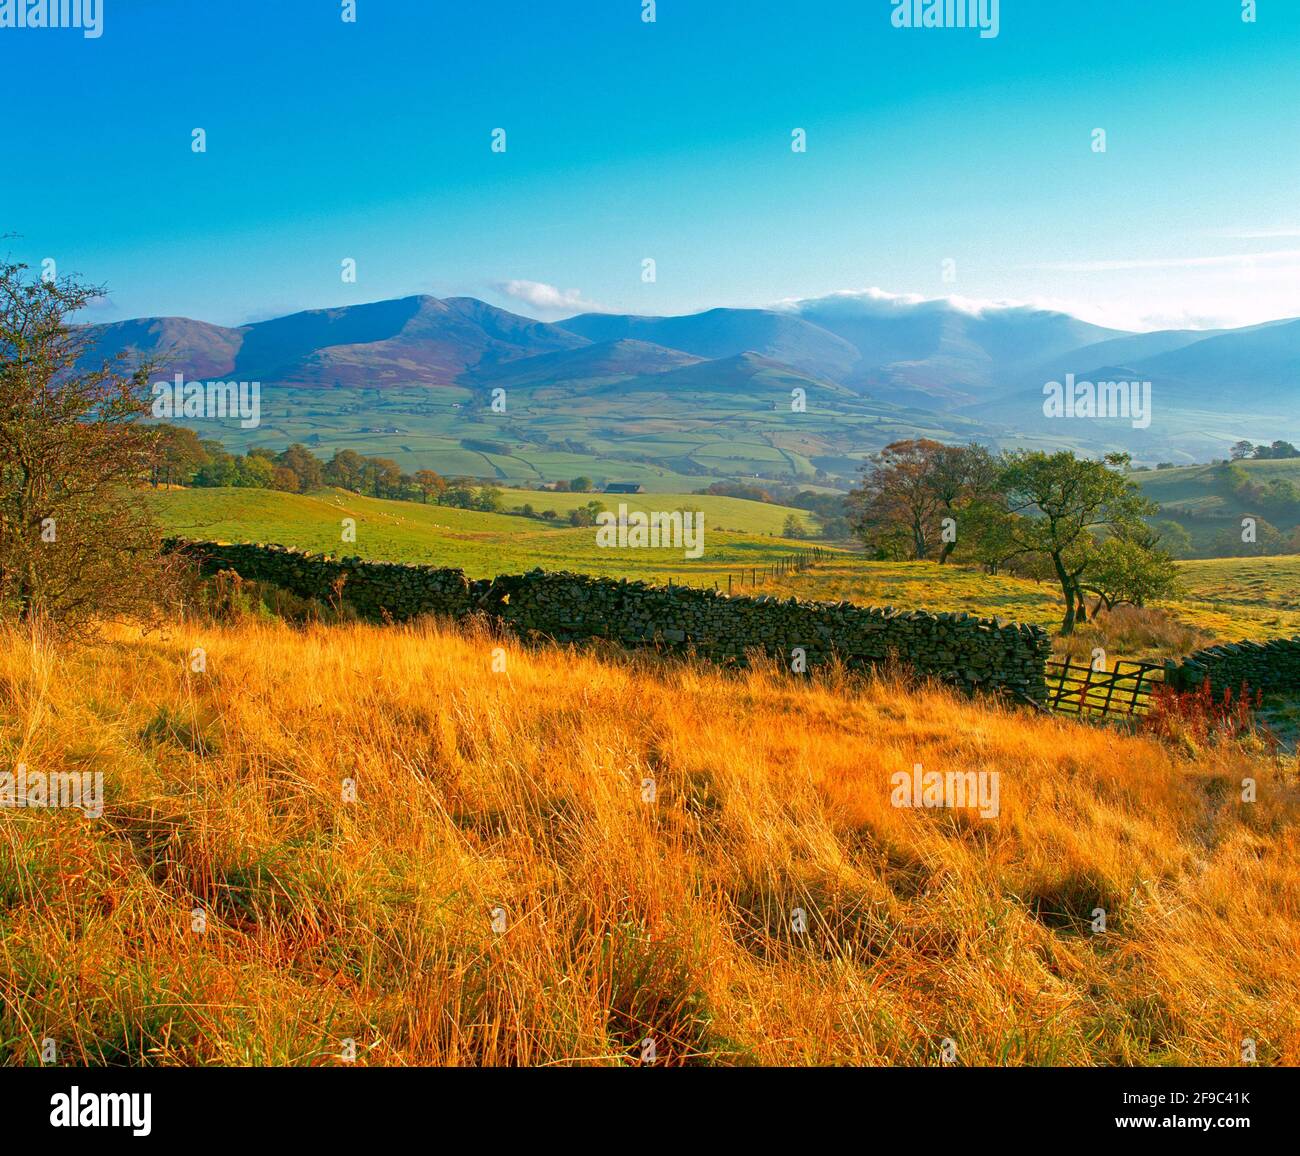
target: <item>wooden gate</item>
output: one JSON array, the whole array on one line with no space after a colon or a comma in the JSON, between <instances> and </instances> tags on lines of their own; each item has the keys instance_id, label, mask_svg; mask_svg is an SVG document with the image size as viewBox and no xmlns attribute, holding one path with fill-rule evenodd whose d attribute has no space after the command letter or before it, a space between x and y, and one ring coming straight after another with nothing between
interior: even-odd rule
<instances>
[{"instance_id":1,"label":"wooden gate","mask_svg":"<svg viewBox=\"0 0 1300 1156\"><path fill-rule=\"evenodd\" d=\"M1111 670L1097 670L1089 663L1076 663L1067 657L1063 662L1048 661L1046 665L1046 679L1048 691L1048 707L1057 712L1082 716L1113 717L1129 717L1146 713L1155 687L1164 683L1164 668L1161 664L1117 660Z\"/></svg>"}]
</instances>

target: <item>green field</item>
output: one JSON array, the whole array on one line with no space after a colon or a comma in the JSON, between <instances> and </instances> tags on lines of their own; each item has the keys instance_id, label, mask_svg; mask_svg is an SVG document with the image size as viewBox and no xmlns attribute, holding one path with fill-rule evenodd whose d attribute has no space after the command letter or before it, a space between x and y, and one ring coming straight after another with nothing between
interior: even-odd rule
<instances>
[{"instance_id":1,"label":"green field","mask_svg":"<svg viewBox=\"0 0 1300 1156\"><path fill-rule=\"evenodd\" d=\"M704 554L698 559L686 559L682 549L607 549L596 546L596 528L552 524L532 518L370 498L335 489L304 496L256 489L197 488L156 492L149 497L168 533L202 539L277 543L327 553L456 567L477 578L535 568L578 570L594 574L706 585L747 570L791 557L807 543L777 537L787 514L807 518L803 511L730 498L698 495L609 496L508 491L507 505L533 501L537 509L566 512L598 497L613 511L625 500L630 510L698 510L704 512ZM343 518L356 520L356 543L343 542Z\"/></svg>"},{"instance_id":2,"label":"green field","mask_svg":"<svg viewBox=\"0 0 1300 1156\"><path fill-rule=\"evenodd\" d=\"M529 503L539 512L554 510L562 517L594 500L598 501L611 511L617 512L620 505L626 505L628 511L696 510L704 513L706 531L719 530L761 536L781 536L787 516L793 515L809 534L816 531L818 523L816 517L808 512L790 507L716 495L647 493L638 495L539 491L504 488L502 492L503 507L513 510Z\"/></svg>"},{"instance_id":3,"label":"green field","mask_svg":"<svg viewBox=\"0 0 1300 1156\"><path fill-rule=\"evenodd\" d=\"M369 498L336 490L301 496L259 489L195 489L154 492L150 498L169 533L202 539L272 542L333 554L459 567L475 578L521 572L536 567L659 582L674 582L732 590L938 611L965 611L1056 628L1061 617L1061 595L1052 583L985 574L979 568L926 562L870 562L851 549L827 546L828 557L810 571L774 578L763 569L793 557L809 543L777 536L789 509L737 499L695 495L626 496L629 508L701 509L705 514L705 551L699 560L687 560L680 549L599 549L593 529L554 525L531 518ZM1137 640L1125 645L1124 657L1136 658L1189 650L1208 641L1300 635L1300 555L1257 559L1218 559L1181 563L1186 594L1161 606L1185 630L1174 642ZM536 508L566 511L590 500L591 495L509 491L506 503L533 501ZM342 518L357 520L356 544L342 541ZM601 497L616 509L619 495Z\"/></svg>"},{"instance_id":4,"label":"green field","mask_svg":"<svg viewBox=\"0 0 1300 1156\"><path fill-rule=\"evenodd\" d=\"M790 379L770 368L733 380L720 368L717 377L692 381L688 390L668 394L642 384L617 383L604 389L575 392L552 384L511 388L507 413L492 413L482 394L466 387L358 389L262 389L262 424L248 431L226 423L192 423L201 436L220 440L233 452L260 446L277 451L298 441L326 460L340 448L393 459L405 472L427 467L443 473L523 486L587 475L601 487L609 482L640 482L649 493L688 493L724 478L805 484L835 480L846 488L870 454L899 437L923 437L967 441L983 429L973 421L880 403L825 384L812 388L806 413L791 413Z\"/></svg>"}]
</instances>

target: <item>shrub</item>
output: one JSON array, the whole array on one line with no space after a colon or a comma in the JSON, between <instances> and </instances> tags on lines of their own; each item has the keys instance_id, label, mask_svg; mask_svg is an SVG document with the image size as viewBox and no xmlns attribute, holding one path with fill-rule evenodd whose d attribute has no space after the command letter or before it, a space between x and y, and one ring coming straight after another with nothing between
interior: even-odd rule
<instances>
[{"instance_id":1,"label":"shrub","mask_svg":"<svg viewBox=\"0 0 1300 1156\"><path fill-rule=\"evenodd\" d=\"M1142 720L1141 729L1164 739L1173 739L1197 750L1217 740L1233 740L1257 734L1255 710L1262 702L1262 692L1257 691L1253 696L1244 684L1235 696L1230 688L1224 690L1221 697L1215 695L1208 679L1193 691L1180 691L1170 687L1158 687L1154 692L1148 713Z\"/></svg>"}]
</instances>

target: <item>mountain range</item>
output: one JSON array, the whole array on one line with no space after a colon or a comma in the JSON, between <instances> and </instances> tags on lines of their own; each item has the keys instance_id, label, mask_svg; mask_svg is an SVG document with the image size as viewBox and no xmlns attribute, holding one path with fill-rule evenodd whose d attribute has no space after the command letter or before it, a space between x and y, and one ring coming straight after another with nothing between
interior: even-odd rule
<instances>
[{"instance_id":1,"label":"mountain range","mask_svg":"<svg viewBox=\"0 0 1300 1156\"><path fill-rule=\"evenodd\" d=\"M1020 431L1051 440L1059 431L1042 416L1042 386L1072 373L1080 380L1150 380L1154 402L1153 428L1136 431L1120 419L1069 430L1072 440L1155 453L1171 446L1221 449L1238 437L1264 438L1276 429L1294 435L1300 416L1300 318L1229 330L1174 330L1136 334L1092 325L1065 313L1022 306L970 308L946 299L916 302L874 294L844 293L762 309L718 308L680 317L585 313L554 323L532 320L472 298L413 297L299 313L233 328L177 317L145 318L92 326L92 359L119 353L153 360L157 377L256 379L266 388L321 391L405 387L526 390L540 397L654 398L666 416L699 393L743 399L759 379L766 399L798 387L829 407L852 399L961 418L1004 440Z\"/></svg>"}]
</instances>

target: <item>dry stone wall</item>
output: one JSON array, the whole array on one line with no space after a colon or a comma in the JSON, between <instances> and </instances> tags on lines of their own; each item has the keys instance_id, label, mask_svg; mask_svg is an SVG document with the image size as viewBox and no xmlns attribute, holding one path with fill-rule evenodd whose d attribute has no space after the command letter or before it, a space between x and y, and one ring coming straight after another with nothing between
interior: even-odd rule
<instances>
[{"instance_id":1,"label":"dry stone wall","mask_svg":"<svg viewBox=\"0 0 1300 1156\"><path fill-rule=\"evenodd\" d=\"M1166 672L1166 680L1170 685L1185 689L1193 689L1208 680L1215 694L1226 690L1239 691L1243 684L1253 691L1271 692L1300 690L1300 637L1263 642L1247 641L1219 645L1196 651Z\"/></svg>"},{"instance_id":2,"label":"dry stone wall","mask_svg":"<svg viewBox=\"0 0 1300 1156\"><path fill-rule=\"evenodd\" d=\"M1052 642L1043 628L963 614L942 614L773 597L731 597L714 591L539 570L472 582L459 570L313 555L277 546L237 545L171 540L167 546L190 557L208 574L228 568L249 579L274 584L303 597L329 601L339 596L365 618L404 620L426 613L458 618L474 612L486 613L518 636L568 642L604 638L630 647L649 646L665 651L692 652L714 661L744 664L747 651L759 650L793 667L801 654L809 669L836 657L855 667L895 661L968 688L1001 689L1042 702L1046 697L1044 673Z\"/></svg>"},{"instance_id":3,"label":"dry stone wall","mask_svg":"<svg viewBox=\"0 0 1300 1156\"><path fill-rule=\"evenodd\" d=\"M459 617L471 611L469 584L463 571L429 566L365 561L358 558L336 558L278 546L215 543L167 539L163 548L190 557L206 575L230 569L244 578L278 586L301 597L329 604L339 597L364 618L378 620L389 617L400 622L425 613Z\"/></svg>"}]
</instances>

